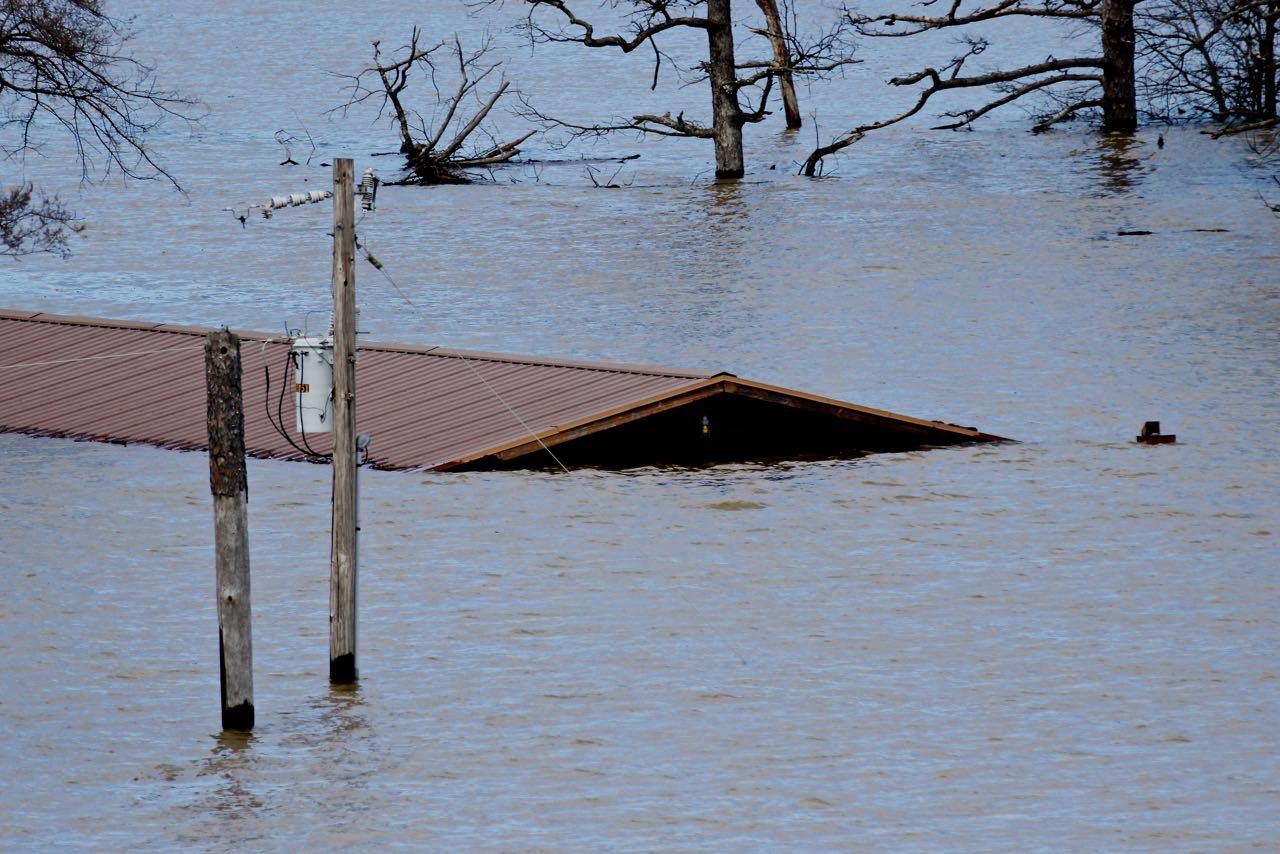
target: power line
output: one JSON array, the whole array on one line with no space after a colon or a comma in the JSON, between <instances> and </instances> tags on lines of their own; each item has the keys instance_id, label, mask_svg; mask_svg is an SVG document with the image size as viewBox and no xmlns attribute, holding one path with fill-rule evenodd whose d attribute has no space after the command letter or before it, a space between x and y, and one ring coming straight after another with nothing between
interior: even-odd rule
<instances>
[{"instance_id":1,"label":"power line","mask_svg":"<svg viewBox=\"0 0 1280 854\"><path fill-rule=\"evenodd\" d=\"M104 354L92 356L76 357L64 359L0 365L0 370L25 367L46 366L138 356L184 351L195 349L203 349L205 345L201 344L198 348L190 346L178 347L158 350L140 351L121 353Z\"/></svg>"},{"instance_id":2,"label":"power line","mask_svg":"<svg viewBox=\"0 0 1280 854\"><path fill-rule=\"evenodd\" d=\"M280 208L314 203L333 197L330 191L314 191L310 193L271 197L266 203L249 206L241 216L236 209L228 208L243 225L254 208L262 209L264 216L270 217L272 210ZM471 373L554 461L567 474L570 470L542 439L524 420L497 390L487 381L470 360L462 359L463 363ZM366 171L356 192L361 199L362 213L356 226L363 222L365 216L374 209L379 180L371 169ZM357 234L354 244L364 252L367 261L378 270L405 303L417 313L419 308L388 272L381 261L359 239ZM281 416L279 426L273 423L274 428L297 448L283 428L283 420ZM304 434L303 443L310 450Z\"/></svg>"},{"instance_id":3,"label":"power line","mask_svg":"<svg viewBox=\"0 0 1280 854\"><path fill-rule=\"evenodd\" d=\"M498 391L489 383L472 363L470 359L462 358L462 362L506 410L554 461L564 472L569 473L569 469L542 439L520 416ZM364 251L367 261L384 276L399 295L416 313L419 309L386 270L383 263L373 255L366 245L357 240L356 246Z\"/></svg>"}]
</instances>

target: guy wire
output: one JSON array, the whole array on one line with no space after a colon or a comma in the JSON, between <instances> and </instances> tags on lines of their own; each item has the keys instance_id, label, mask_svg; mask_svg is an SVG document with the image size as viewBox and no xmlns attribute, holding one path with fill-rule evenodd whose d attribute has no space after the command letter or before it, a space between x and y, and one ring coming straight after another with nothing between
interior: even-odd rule
<instances>
[{"instance_id":1,"label":"guy wire","mask_svg":"<svg viewBox=\"0 0 1280 854\"><path fill-rule=\"evenodd\" d=\"M569 469L542 439L520 416L503 397L483 376L467 357L460 360L507 411L565 473L570 473ZM399 295L416 313L419 309L385 269L383 263L372 254L368 247L359 240L357 235L356 246L364 252L367 261L384 276Z\"/></svg>"}]
</instances>

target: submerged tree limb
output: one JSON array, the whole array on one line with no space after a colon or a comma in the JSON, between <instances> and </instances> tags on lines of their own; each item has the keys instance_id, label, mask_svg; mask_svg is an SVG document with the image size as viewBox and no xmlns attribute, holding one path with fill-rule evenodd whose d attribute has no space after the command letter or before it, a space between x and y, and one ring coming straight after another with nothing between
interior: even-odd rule
<instances>
[{"instance_id":1,"label":"submerged tree limb","mask_svg":"<svg viewBox=\"0 0 1280 854\"><path fill-rule=\"evenodd\" d=\"M1280 127L1280 118L1273 117L1256 121L1225 127L1210 131L1203 131L1213 139L1256 131Z\"/></svg>"},{"instance_id":2,"label":"submerged tree limb","mask_svg":"<svg viewBox=\"0 0 1280 854\"><path fill-rule=\"evenodd\" d=\"M1041 74L1052 74L1017 87L982 107L953 114L959 121L940 126L936 129L960 129L990 111L1027 95L1064 82L1082 81L1097 82L1099 75L1074 73L1073 69L1102 67L1102 59L1089 57L1061 59L1049 58L1042 62L1013 69L961 77L960 72L968 59L983 52L986 46L985 41L970 42L967 52L955 58L941 69L927 67L911 74L891 79L890 84L896 86L910 86L927 81L927 87L920 91L916 101L909 109L891 118L862 125L854 128L827 144L814 149L801 167L801 174L814 177L823 159L859 141L869 132L883 129L902 122L920 112L936 94L948 90L984 87L1011 83ZM1085 107L1085 102L1077 102L1072 109L1044 119L1037 127L1050 125Z\"/></svg>"},{"instance_id":3,"label":"submerged tree limb","mask_svg":"<svg viewBox=\"0 0 1280 854\"><path fill-rule=\"evenodd\" d=\"M414 27L408 44L400 49L396 58L384 60L378 40L373 42L373 64L354 75L341 75L348 81L349 99L337 110L345 111L368 100L378 104L378 118L389 117L401 138L400 151L411 177L404 182L421 184L470 183L465 170L508 163L521 152L519 146L535 134L535 130L506 142L498 142L485 126L494 108L510 90L511 82L503 80L486 96L480 95L480 85L501 69L502 63L484 61L491 47L489 41L468 53L457 36L425 48L420 46L421 29ZM436 94L435 110L430 122L406 105L402 95L415 71L429 81ZM446 60L457 79L450 95L441 95L438 77L446 74ZM471 140L478 135L491 140L483 148L472 145Z\"/></svg>"}]
</instances>

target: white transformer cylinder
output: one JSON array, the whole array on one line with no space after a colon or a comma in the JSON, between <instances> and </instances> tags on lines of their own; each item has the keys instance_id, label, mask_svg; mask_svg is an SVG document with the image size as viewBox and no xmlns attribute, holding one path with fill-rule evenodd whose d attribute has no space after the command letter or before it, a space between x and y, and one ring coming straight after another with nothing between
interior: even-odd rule
<instances>
[{"instance_id":1,"label":"white transformer cylinder","mask_svg":"<svg viewBox=\"0 0 1280 854\"><path fill-rule=\"evenodd\" d=\"M302 434L329 432L333 430L333 404L332 400L333 382L333 341L326 337L301 337L294 339L291 350L294 373L297 430Z\"/></svg>"}]
</instances>

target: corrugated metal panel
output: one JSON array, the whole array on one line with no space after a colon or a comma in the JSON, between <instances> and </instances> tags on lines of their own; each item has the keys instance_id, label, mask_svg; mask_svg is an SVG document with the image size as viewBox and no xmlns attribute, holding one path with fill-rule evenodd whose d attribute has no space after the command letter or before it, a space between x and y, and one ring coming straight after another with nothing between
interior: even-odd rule
<instances>
[{"instance_id":1,"label":"corrugated metal panel","mask_svg":"<svg viewBox=\"0 0 1280 854\"><path fill-rule=\"evenodd\" d=\"M681 389L710 375L645 367L555 360L430 348L399 347L362 343L358 376L360 432L376 436L369 460L378 467L398 469L434 468L609 409ZM150 444L179 449L202 449L205 445L204 329L0 310L0 429L43 435ZM304 458L271 426L285 382L288 343L262 333L241 333L247 450L255 456L291 459ZM293 435L293 400L286 392L281 410L286 428ZM311 447L322 454L332 449L329 435L308 437ZM265 372L270 367L270 397Z\"/></svg>"}]
</instances>

